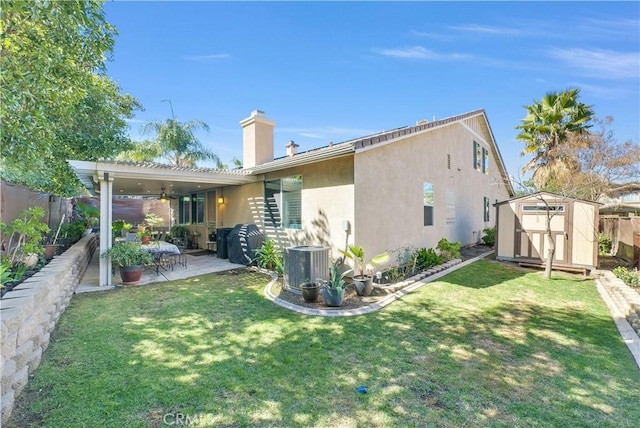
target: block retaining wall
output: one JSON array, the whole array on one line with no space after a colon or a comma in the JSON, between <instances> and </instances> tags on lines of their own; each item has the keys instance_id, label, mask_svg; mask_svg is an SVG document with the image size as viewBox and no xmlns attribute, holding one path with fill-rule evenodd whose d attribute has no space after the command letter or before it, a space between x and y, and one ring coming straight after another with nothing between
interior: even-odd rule
<instances>
[{"instance_id":1,"label":"block retaining wall","mask_svg":"<svg viewBox=\"0 0 640 428\"><path fill-rule=\"evenodd\" d=\"M50 336L59 318L66 308L85 271L98 244L98 235L92 234L83 238L62 254L55 257L37 273L3 296L0 300L0 328L1 424L6 424L12 412L15 400L26 386L29 375L38 367L43 353L49 344Z\"/></svg>"},{"instance_id":2,"label":"block retaining wall","mask_svg":"<svg viewBox=\"0 0 640 428\"><path fill-rule=\"evenodd\" d=\"M640 337L640 293L633 288L627 285L620 279L610 272L606 272L601 277L601 282L619 311L623 314L638 336Z\"/></svg>"}]
</instances>

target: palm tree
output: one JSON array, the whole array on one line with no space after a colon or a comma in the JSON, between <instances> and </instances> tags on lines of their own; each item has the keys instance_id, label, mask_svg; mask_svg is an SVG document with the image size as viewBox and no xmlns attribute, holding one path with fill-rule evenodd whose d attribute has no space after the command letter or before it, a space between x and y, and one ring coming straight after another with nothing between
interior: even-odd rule
<instances>
[{"instance_id":1,"label":"palm tree","mask_svg":"<svg viewBox=\"0 0 640 428\"><path fill-rule=\"evenodd\" d=\"M218 156L205 147L199 142L194 133L197 129L202 129L208 132L209 128L207 124L199 119L186 122L181 122L175 117L170 100L164 100L169 102L171 106L172 118L161 121L150 122L144 125L142 133L155 135L155 141L145 141L137 144L133 150L121 154L119 158L142 161L152 161L158 158L163 159L174 166L195 167L198 161L207 160L219 162Z\"/></svg>"},{"instance_id":2,"label":"palm tree","mask_svg":"<svg viewBox=\"0 0 640 428\"><path fill-rule=\"evenodd\" d=\"M569 149L572 141L577 141L588 133L594 113L590 107L578 101L580 89L568 89L561 92L549 92L539 101L525 107L527 115L516 128L522 130L515 138L526 143L521 155L534 154L534 158L522 168L523 173L533 170L533 183L538 190L550 189L560 183L566 183L571 174L579 173L579 163L574 155L575 151ZM550 279L553 260L556 248L555 242L551 229L551 220L558 212L552 213L545 199L541 198L546 207L546 229L545 233L548 244L548 250L545 271L545 278Z\"/></svg>"},{"instance_id":3,"label":"palm tree","mask_svg":"<svg viewBox=\"0 0 640 428\"><path fill-rule=\"evenodd\" d=\"M580 90L576 88L558 92L549 92L540 100L535 100L534 104L526 106L527 115L516 128L522 130L515 138L524 142L525 146L521 155L534 154L533 158L522 168L523 174L533 169L533 180L536 186L540 190L544 189L551 180L566 172L575 170L577 166L575 160L565 154L563 146L568 140L570 136L588 133L594 113L591 107L578 101Z\"/></svg>"}]
</instances>

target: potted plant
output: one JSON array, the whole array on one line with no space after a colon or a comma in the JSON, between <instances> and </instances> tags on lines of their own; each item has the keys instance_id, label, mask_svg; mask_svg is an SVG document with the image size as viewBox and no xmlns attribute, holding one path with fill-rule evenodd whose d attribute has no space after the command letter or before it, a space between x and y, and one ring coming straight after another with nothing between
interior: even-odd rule
<instances>
[{"instance_id":1,"label":"potted plant","mask_svg":"<svg viewBox=\"0 0 640 428\"><path fill-rule=\"evenodd\" d=\"M150 228L151 236L154 232L154 228L160 227L164 225L164 219L160 216L158 214L152 213L147 213L145 216L145 221L146 225Z\"/></svg>"},{"instance_id":2,"label":"potted plant","mask_svg":"<svg viewBox=\"0 0 640 428\"><path fill-rule=\"evenodd\" d=\"M112 224L112 230L114 239L117 237L122 237L124 238L128 232L132 227L132 224L127 222L124 220L115 220Z\"/></svg>"},{"instance_id":3,"label":"potted plant","mask_svg":"<svg viewBox=\"0 0 640 428\"><path fill-rule=\"evenodd\" d=\"M143 230L139 230L136 235L137 237L143 245L145 245L149 244L151 240L152 234L151 230L147 230L145 227Z\"/></svg>"},{"instance_id":4,"label":"potted plant","mask_svg":"<svg viewBox=\"0 0 640 428\"><path fill-rule=\"evenodd\" d=\"M365 251L363 246L355 245L350 245L346 251L340 251L344 256L352 259L356 265L358 270L358 275L353 276L353 280L356 287L356 291L359 296L369 296L372 290L372 275L365 275L365 270L370 266L376 266L385 263L389 260L390 256L388 252L381 253L367 262L365 256Z\"/></svg>"},{"instance_id":5,"label":"potted plant","mask_svg":"<svg viewBox=\"0 0 640 428\"><path fill-rule=\"evenodd\" d=\"M51 230L47 233L43 234L42 243L44 250L45 259L48 261L52 259L55 255L59 247L58 243L58 239L63 224L64 222L65 216L63 213L59 226L55 232Z\"/></svg>"},{"instance_id":6,"label":"potted plant","mask_svg":"<svg viewBox=\"0 0 640 428\"><path fill-rule=\"evenodd\" d=\"M345 277L353 271L349 270L341 273L338 264L334 262L330 269L330 280L317 279L316 282L321 283L323 287L322 290L324 302L327 306L338 307L343 304L344 298Z\"/></svg>"},{"instance_id":7,"label":"potted plant","mask_svg":"<svg viewBox=\"0 0 640 428\"><path fill-rule=\"evenodd\" d=\"M300 288L302 292L303 297L306 302L313 303L317 302L319 295L323 285L321 280L317 280L314 282L308 280L300 284Z\"/></svg>"},{"instance_id":8,"label":"potted plant","mask_svg":"<svg viewBox=\"0 0 640 428\"><path fill-rule=\"evenodd\" d=\"M134 242L123 242L115 245L102 254L102 257L110 258L112 262L120 267L120 275L124 285L134 285L139 282L146 265L153 263L153 255L149 252L141 248L140 245Z\"/></svg>"}]
</instances>

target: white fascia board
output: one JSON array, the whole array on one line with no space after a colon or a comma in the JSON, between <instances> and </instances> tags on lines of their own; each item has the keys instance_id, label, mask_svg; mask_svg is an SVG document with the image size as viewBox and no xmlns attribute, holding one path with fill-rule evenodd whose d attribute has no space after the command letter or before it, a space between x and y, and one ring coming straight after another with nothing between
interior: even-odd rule
<instances>
[{"instance_id":1,"label":"white fascia board","mask_svg":"<svg viewBox=\"0 0 640 428\"><path fill-rule=\"evenodd\" d=\"M245 170L253 176L257 174L261 174L309 164L341 157L349 155L354 153L354 149L353 144L343 143L337 146L318 150L314 152L301 153L290 157L276 160L267 164L261 165Z\"/></svg>"},{"instance_id":2,"label":"white fascia board","mask_svg":"<svg viewBox=\"0 0 640 428\"><path fill-rule=\"evenodd\" d=\"M197 182L207 184L238 185L255 182L256 178L243 173L238 173L206 171L192 171L178 168L164 167L154 167L139 165L98 162L80 161L70 160L69 163L83 183L88 180L82 176L92 177L101 175L105 172L112 174L118 178L124 178L148 180L167 180L179 182Z\"/></svg>"}]
</instances>

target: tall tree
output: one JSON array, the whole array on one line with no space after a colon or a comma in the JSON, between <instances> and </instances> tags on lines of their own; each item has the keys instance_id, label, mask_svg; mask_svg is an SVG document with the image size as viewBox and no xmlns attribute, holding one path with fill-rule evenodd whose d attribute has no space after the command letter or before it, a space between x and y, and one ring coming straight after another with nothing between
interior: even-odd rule
<instances>
[{"instance_id":1,"label":"tall tree","mask_svg":"<svg viewBox=\"0 0 640 428\"><path fill-rule=\"evenodd\" d=\"M572 177L566 177L565 182L574 183L578 190L576 196L587 200L598 201L601 196L615 190L619 190L630 184L636 185L640 179L640 143L629 140L619 144L611 127L614 121L613 117L608 116L603 119L595 119L594 121L598 128L585 137L576 137L569 140L568 152L573 153L580 171Z\"/></svg>"},{"instance_id":2,"label":"tall tree","mask_svg":"<svg viewBox=\"0 0 640 428\"><path fill-rule=\"evenodd\" d=\"M104 1L2 1L0 12L0 118L2 122L2 167L0 171L5 178L38 189L65 195L77 193L80 185L65 161L71 157L88 160L112 156L128 146L125 118L132 117L133 111L141 106L132 96L120 94L120 88L105 76L105 63L114 45L115 28L106 21L102 7Z\"/></svg>"},{"instance_id":3,"label":"tall tree","mask_svg":"<svg viewBox=\"0 0 640 428\"><path fill-rule=\"evenodd\" d=\"M155 141L149 141L138 143L134 149L126 153L121 154L119 158L152 161L159 158L166 161L172 165L190 167L196 166L198 161L209 160L221 164L219 157L200 143L195 134L198 129L202 129L208 132L209 128L207 124L200 120L193 120L186 122L181 122L175 117L171 103L168 99L171 107L172 118L161 121L157 121L144 124L143 133L155 135Z\"/></svg>"},{"instance_id":4,"label":"tall tree","mask_svg":"<svg viewBox=\"0 0 640 428\"><path fill-rule=\"evenodd\" d=\"M549 92L540 100L534 100L533 104L525 106L527 114L516 128L522 131L515 138L525 143L522 155L533 154L533 158L522 168L523 172L533 171L533 181L538 189L543 189L550 180L560 172L575 170L577 166L570 157L566 156L564 148L570 135L579 135L587 133L594 114L592 108L578 100L580 89L568 89L561 92Z\"/></svg>"},{"instance_id":5,"label":"tall tree","mask_svg":"<svg viewBox=\"0 0 640 428\"><path fill-rule=\"evenodd\" d=\"M579 165L574 156L566 150L569 146L569 139L586 135L591 126L590 122L594 115L592 108L578 100L580 91L576 88L558 92L549 92L540 100L534 100L534 104L525 106L527 114L516 128L522 130L515 138L525 143L525 147L521 155L533 154L533 158L522 168L523 172L533 171L532 181L538 190L546 190L559 183L570 174L579 172ZM545 235L548 243L548 251L546 255L545 277L550 278L556 247L551 228L552 213L550 208L547 204L547 210Z\"/></svg>"}]
</instances>

